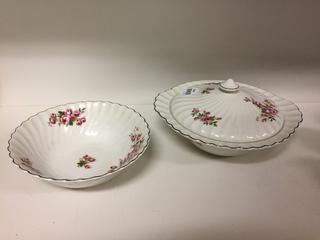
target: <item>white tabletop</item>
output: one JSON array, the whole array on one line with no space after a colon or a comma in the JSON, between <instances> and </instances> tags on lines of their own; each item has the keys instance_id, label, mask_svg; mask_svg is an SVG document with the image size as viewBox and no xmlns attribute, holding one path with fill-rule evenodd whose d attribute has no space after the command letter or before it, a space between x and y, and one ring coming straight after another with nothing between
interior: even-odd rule
<instances>
[{"instance_id":1,"label":"white tabletop","mask_svg":"<svg viewBox=\"0 0 320 240\"><path fill-rule=\"evenodd\" d=\"M125 172L103 185L81 190L72 190L57 187L32 177L16 168L11 162L5 148L11 132L22 120L48 106L0 107L0 141L1 146L0 153L0 239L168 239L300 239L320 239L320 144L318 139L320 135L320 104L302 102L299 106L304 114L304 121L296 133L288 142L273 149L238 157L223 158L202 152L186 140L174 133L154 112L152 105L138 105L132 106L144 115L151 127L151 144L143 156Z\"/></svg>"}]
</instances>

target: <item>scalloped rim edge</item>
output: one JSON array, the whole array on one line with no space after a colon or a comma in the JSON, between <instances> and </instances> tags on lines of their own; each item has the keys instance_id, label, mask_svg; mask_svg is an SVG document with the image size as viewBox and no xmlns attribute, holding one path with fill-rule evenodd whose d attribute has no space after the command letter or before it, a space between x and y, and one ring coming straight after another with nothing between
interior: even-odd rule
<instances>
[{"instance_id":1,"label":"scalloped rim edge","mask_svg":"<svg viewBox=\"0 0 320 240\"><path fill-rule=\"evenodd\" d=\"M83 182L91 180L95 180L99 179L108 175L113 175L118 173L128 167L136 161L146 150L149 145L150 139L150 129L149 125L144 117L138 112L134 109L126 105L114 102L108 101L104 101L96 100L98 101L91 100L93 101L81 101L73 102L57 105L53 107L48 108L37 113L32 115L18 125L10 135L8 142L7 151L8 149L10 159L11 159L15 166L22 170L22 171L31 175L37 178L43 179L47 181L62 182ZM114 104L119 106L124 107L132 111L133 111L134 114L138 114L142 119L145 122L147 130L147 141L144 147L140 153L127 164L117 168L115 171L94 176L86 178L68 179L64 179L48 177L42 176L41 174L37 174L33 173L28 170L22 168L19 164L15 162L15 160L12 156L12 151L11 153L10 148L11 144L10 143L13 138L13 136L16 132L23 124L27 122L32 118L40 114L59 107L76 104L80 104L82 103L105 103Z\"/></svg>"},{"instance_id":2,"label":"scalloped rim edge","mask_svg":"<svg viewBox=\"0 0 320 240\"><path fill-rule=\"evenodd\" d=\"M234 147L226 145L220 145L213 143L207 142L197 138L195 138L183 132L175 127L173 123L170 123L168 119L164 116L161 113L157 108L156 104L159 96L167 92L183 85L193 83L197 83L202 84L201 81L205 84L208 83L212 83L217 84L222 81L220 80L198 80L200 81L195 81L187 82L177 85L159 93L157 95L154 100L153 107L154 105L154 109L159 115L167 124L170 127L176 132L182 136L194 142L206 145L207 146L211 146L224 149L237 150L256 150L268 148L275 146L284 142L290 138L295 132L295 131L303 121L303 114L297 105L290 101L286 99L284 99L292 103L297 109L300 114L301 119L297 123L296 125L290 133L279 141L277 141L271 144L263 145L256 147ZM265 91L272 94L278 97L277 95L271 92Z\"/></svg>"}]
</instances>

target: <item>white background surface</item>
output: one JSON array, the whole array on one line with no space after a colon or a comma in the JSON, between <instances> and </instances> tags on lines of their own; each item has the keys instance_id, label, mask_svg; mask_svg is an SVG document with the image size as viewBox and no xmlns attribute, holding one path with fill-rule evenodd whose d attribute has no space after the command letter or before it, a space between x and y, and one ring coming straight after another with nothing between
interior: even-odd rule
<instances>
[{"instance_id":1,"label":"white background surface","mask_svg":"<svg viewBox=\"0 0 320 240\"><path fill-rule=\"evenodd\" d=\"M319 86L320 66L320 33L319 22L320 2L316 0L282 0L278 1L232 0L139 0L134 2L127 0L102 1L76 0L59 0L55 1L41 0L20 1L16 0L0 0L0 105L53 105L82 99L111 99L115 101L130 104L152 104L155 93L184 82L205 79L224 79L231 78L266 89L296 102L320 101Z\"/></svg>"},{"instance_id":2,"label":"white background surface","mask_svg":"<svg viewBox=\"0 0 320 240\"><path fill-rule=\"evenodd\" d=\"M215 1L52 1L10 1L0 0L0 162L0 239L224 239L320 239L320 143L320 96L319 92L320 58L319 1ZM18 124L29 116L49 106L67 102L87 99L111 100L130 105L143 114L150 124L152 132L150 147L141 159L126 172L106 184L86 190L67 190L44 183L21 172L13 166L7 154L6 148L9 135ZM294 137L286 144L271 150L240 157L228 158L215 157L201 152L183 139L174 134L156 114L151 106L156 93L180 83L203 79L224 79L229 77L270 91L296 102L304 113L304 121Z\"/></svg>"}]
</instances>

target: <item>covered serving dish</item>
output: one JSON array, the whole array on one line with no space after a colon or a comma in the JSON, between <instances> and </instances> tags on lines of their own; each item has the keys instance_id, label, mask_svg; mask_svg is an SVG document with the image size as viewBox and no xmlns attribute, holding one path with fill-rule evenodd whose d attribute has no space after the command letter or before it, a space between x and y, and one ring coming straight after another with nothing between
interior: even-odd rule
<instances>
[{"instance_id":1,"label":"covered serving dish","mask_svg":"<svg viewBox=\"0 0 320 240\"><path fill-rule=\"evenodd\" d=\"M121 172L138 159L144 152L148 146L150 135L150 131L147 123L143 117L136 111L126 106L117 103L97 101L88 101L66 104L51 108L32 116L18 126L12 134L8 146L9 155L12 159L14 164L27 173L63 187L76 188L88 187L105 182Z\"/></svg>"},{"instance_id":2,"label":"covered serving dish","mask_svg":"<svg viewBox=\"0 0 320 240\"><path fill-rule=\"evenodd\" d=\"M302 120L302 113L294 103L261 89L246 84L238 83L229 78L227 81L213 80L196 81L183 84L172 88L159 94L155 99L154 108L173 130L177 132L184 137L190 140L198 147L203 150L213 154L227 156L239 155L252 150L256 150L268 148L278 145L288 139L295 131Z\"/></svg>"}]
</instances>

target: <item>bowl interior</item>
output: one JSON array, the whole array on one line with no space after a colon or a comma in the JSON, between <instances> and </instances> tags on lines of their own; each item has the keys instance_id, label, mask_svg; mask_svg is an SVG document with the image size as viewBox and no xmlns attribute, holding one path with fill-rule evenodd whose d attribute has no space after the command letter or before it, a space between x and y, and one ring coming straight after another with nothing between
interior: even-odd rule
<instances>
[{"instance_id":1,"label":"bowl interior","mask_svg":"<svg viewBox=\"0 0 320 240\"><path fill-rule=\"evenodd\" d=\"M34 116L21 124L12 135L9 146L10 154L16 164L34 174L49 178L69 180L83 179L101 175L112 172L124 167L138 156L144 149L147 144L149 136L149 130L145 121L137 112L125 106L113 103L105 102L84 102L65 105L49 109Z\"/></svg>"}]
</instances>

